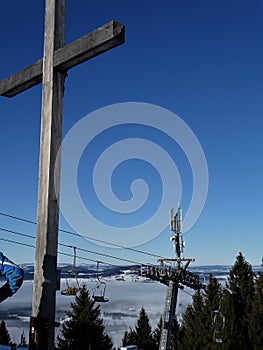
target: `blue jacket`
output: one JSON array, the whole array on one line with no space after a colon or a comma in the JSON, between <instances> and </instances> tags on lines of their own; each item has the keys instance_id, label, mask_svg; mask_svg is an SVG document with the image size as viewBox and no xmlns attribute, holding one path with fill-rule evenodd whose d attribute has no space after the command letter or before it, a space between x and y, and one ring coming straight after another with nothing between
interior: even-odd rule
<instances>
[{"instance_id":1,"label":"blue jacket","mask_svg":"<svg viewBox=\"0 0 263 350\"><path fill-rule=\"evenodd\" d=\"M18 290L22 284L23 283L24 273L23 269L21 268L6 257L4 256L2 252L0 252L0 276L2 276L6 279L6 283L0 288L0 302L11 296L18 291Z\"/></svg>"}]
</instances>

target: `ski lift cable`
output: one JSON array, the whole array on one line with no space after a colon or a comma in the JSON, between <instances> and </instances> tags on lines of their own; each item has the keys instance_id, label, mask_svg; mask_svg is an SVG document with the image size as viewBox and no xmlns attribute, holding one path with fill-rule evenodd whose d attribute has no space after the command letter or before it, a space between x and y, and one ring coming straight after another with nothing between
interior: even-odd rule
<instances>
[{"instance_id":1,"label":"ski lift cable","mask_svg":"<svg viewBox=\"0 0 263 350\"><path fill-rule=\"evenodd\" d=\"M3 216L11 218L16 220L21 221L32 224L36 224L36 222L34 222L34 221L23 218L9 214L2 212L0 212L0 215Z\"/></svg>"},{"instance_id":2,"label":"ski lift cable","mask_svg":"<svg viewBox=\"0 0 263 350\"><path fill-rule=\"evenodd\" d=\"M35 246L30 244L23 243L18 241L8 239L0 237L0 240L5 241L11 243L20 244L18 245L26 246L31 248L35 248Z\"/></svg>"},{"instance_id":3,"label":"ski lift cable","mask_svg":"<svg viewBox=\"0 0 263 350\"><path fill-rule=\"evenodd\" d=\"M60 229L59 230L59 231L65 233L76 236L82 238L86 240L88 239L94 241L94 242L103 243L111 246L128 250L142 254L150 256L157 258L164 258L164 257L159 255L148 252L143 251L138 249L129 247L122 245L110 242L103 240L98 239L88 236L81 235L77 233L71 231ZM11 218L17 220L36 225L36 222L16 216L1 212L0 211L0 215Z\"/></svg>"},{"instance_id":4,"label":"ski lift cable","mask_svg":"<svg viewBox=\"0 0 263 350\"><path fill-rule=\"evenodd\" d=\"M75 257L82 260L87 261L89 261L106 265L114 267L120 267L120 265L118 265L110 263L100 260L99 261L97 260L87 258L82 256L76 255ZM30 244L25 243L0 237L0 240L15 244L32 248L35 248L35 246ZM69 257L72 257L72 254L59 251L58 250L58 254L61 255ZM192 297L193 295L190 293L184 290L182 290L182 292ZM73 247L71 246L66 246L69 247ZM144 264L139 264L142 265Z\"/></svg>"},{"instance_id":5,"label":"ski lift cable","mask_svg":"<svg viewBox=\"0 0 263 350\"><path fill-rule=\"evenodd\" d=\"M97 262L96 260L87 258L82 256L76 255L76 258L87 261ZM72 254L59 251L58 250L58 254L70 257L72 257ZM119 266L117 265L116 265L106 262L103 261L102 263L106 265L113 266L113 267L115 266Z\"/></svg>"},{"instance_id":6,"label":"ski lift cable","mask_svg":"<svg viewBox=\"0 0 263 350\"><path fill-rule=\"evenodd\" d=\"M14 240L8 239L1 237L0 236L0 240L6 242L15 244L32 248L35 248L35 245L33 245L21 242ZM76 256L78 259L95 262L96 264L97 260L91 259L84 257L80 256ZM61 255L69 257L72 257L72 254L59 251L58 250L58 254ZM102 263L109 266L116 267L120 265L117 265L103 261L99 261Z\"/></svg>"},{"instance_id":7,"label":"ski lift cable","mask_svg":"<svg viewBox=\"0 0 263 350\"><path fill-rule=\"evenodd\" d=\"M98 253L88 249L84 248L77 247L78 250L80 251L87 252L92 254L96 254L102 256L115 259L118 260L127 262L138 265L147 265L140 262L123 258L117 257L116 256L104 253ZM72 246L66 245L62 243L59 243L59 245L66 247L71 247L72 249Z\"/></svg>"},{"instance_id":8,"label":"ski lift cable","mask_svg":"<svg viewBox=\"0 0 263 350\"><path fill-rule=\"evenodd\" d=\"M108 254L104 253L97 252L83 248L77 247L75 247L76 250L77 249L81 251L86 252L97 255L105 257L110 258L121 261L123 261L134 264L139 265L146 265L142 263L137 261L136 261L123 258ZM31 235L26 234L21 232L16 231L7 229L0 227L0 230L18 235L24 237L31 238L35 239L35 237ZM74 248L74 246L64 244L62 243L58 243L59 246L62 246L68 248ZM89 259L90 260L96 262L99 260ZM34 247L36 246L30 245L27 246L35 248ZM72 256L70 253L68 256ZM117 266L113 264L112 264L112 266Z\"/></svg>"},{"instance_id":9,"label":"ski lift cable","mask_svg":"<svg viewBox=\"0 0 263 350\"><path fill-rule=\"evenodd\" d=\"M140 262L123 258L122 258L112 255L104 253L97 252L87 249L79 247L74 247L80 251L86 252L97 255L103 256L105 257L114 259L138 265L145 265ZM0 230L3 231L11 233L25 237L35 239L36 237L32 235L27 234L22 232L11 230L0 227ZM67 245L62 243L58 243L58 245L69 248L75 248L71 245ZM96 261L98 260L93 260Z\"/></svg>"},{"instance_id":10,"label":"ski lift cable","mask_svg":"<svg viewBox=\"0 0 263 350\"><path fill-rule=\"evenodd\" d=\"M22 236L35 239L36 238L35 236L20 232L8 229L1 227L0 226L0 230L3 231L16 234Z\"/></svg>"}]
</instances>

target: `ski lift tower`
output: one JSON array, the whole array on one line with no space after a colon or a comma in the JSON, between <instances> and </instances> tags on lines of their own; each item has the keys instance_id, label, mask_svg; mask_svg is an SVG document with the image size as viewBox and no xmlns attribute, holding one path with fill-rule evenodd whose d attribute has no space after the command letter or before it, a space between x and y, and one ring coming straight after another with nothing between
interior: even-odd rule
<instances>
[{"instance_id":1,"label":"ski lift tower","mask_svg":"<svg viewBox=\"0 0 263 350\"><path fill-rule=\"evenodd\" d=\"M187 269L191 261L195 261L195 259L189 258L183 258L182 255L184 246L184 242L182 236L182 209L179 207L175 216L172 208L170 212L171 220L171 231L175 234L170 238L173 241L176 258L162 258L157 260L160 262L160 268L152 265L142 266L141 271L141 275L164 284L168 286L163 321L163 327L160 342L159 350L170 350L171 336L177 301L178 289L184 289L184 285L195 290L205 288L199 281L199 276L188 270Z\"/></svg>"},{"instance_id":2,"label":"ski lift tower","mask_svg":"<svg viewBox=\"0 0 263 350\"><path fill-rule=\"evenodd\" d=\"M196 289L202 288L202 286L199 282L199 277L191 272L186 270L191 261L195 261L195 259L189 258L182 258L182 254L184 246L184 242L182 236L182 209L179 207L175 216L174 213L174 209L171 209L170 214L170 225L171 231L175 234L170 239L173 241L176 258L172 259L167 259L163 258L159 260L161 264L161 271L167 278L168 286L163 321L163 327L160 342L159 350L170 350L171 336L175 314L178 294L178 288L183 289L185 285L191 288ZM175 271L169 271L165 266L165 262L167 262L175 264Z\"/></svg>"}]
</instances>

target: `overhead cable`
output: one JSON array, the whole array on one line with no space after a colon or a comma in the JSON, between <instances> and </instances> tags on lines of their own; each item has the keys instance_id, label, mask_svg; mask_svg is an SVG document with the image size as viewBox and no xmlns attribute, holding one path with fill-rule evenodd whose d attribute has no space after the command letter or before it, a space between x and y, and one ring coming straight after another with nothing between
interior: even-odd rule
<instances>
[{"instance_id":1,"label":"overhead cable","mask_svg":"<svg viewBox=\"0 0 263 350\"><path fill-rule=\"evenodd\" d=\"M86 235L82 235L74 232L62 229L59 229L59 231L65 233L79 237L87 240L87 239L92 241L109 245L115 247L120 248L142 254L150 256L157 258L165 258L162 256L158 255L148 252L143 251L138 249L125 246L103 240L97 239ZM26 219L16 216L1 212L0 211L0 215L7 217L24 222L36 225L36 222Z\"/></svg>"},{"instance_id":2,"label":"overhead cable","mask_svg":"<svg viewBox=\"0 0 263 350\"><path fill-rule=\"evenodd\" d=\"M144 265L140 262L139 262L132 260L127 259L104 253L97 252L83 248L77 247L76 248L81 251L106 257L111 258L117 260L123 261L138 265ZM0 227L0 230L6 232L29 238L35 239L35 236L34 236L20 232ZM70 248L74 247L71 245L67 245L62 243L58 243L58 245L69 248Z\"/></svg>"}]
</instances>

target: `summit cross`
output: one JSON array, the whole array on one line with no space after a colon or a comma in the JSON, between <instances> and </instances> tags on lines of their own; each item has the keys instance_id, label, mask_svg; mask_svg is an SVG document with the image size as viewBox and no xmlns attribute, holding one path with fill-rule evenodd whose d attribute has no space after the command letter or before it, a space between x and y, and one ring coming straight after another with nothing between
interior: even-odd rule
<instances>
[{"instance_id":1,"label":"summit cross","mask_svg":"<svg viewBox=\"0 0 263 350\"><path fill-rule=\"evenodd\" d=\"M34 280L32 307L32 315L30 319L29 350L55 350L54 339L56 295L57 257L59 210L59 199L55 191L55 183L59 189L60 173L55 177L54 171L56 159L60 149L62 138L62 110L65 78L69 69L119 45L124 43L125 29L123 25L113 20L100 27L69 44L64 46L65 19L65 0L46 0L45 9L45 22L44 53L43 58L24 69L0 82L0 96L12 97L42 82L42 99L38 187L38 199Z\"/></svg>"}]
</instances>

